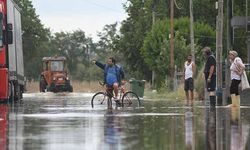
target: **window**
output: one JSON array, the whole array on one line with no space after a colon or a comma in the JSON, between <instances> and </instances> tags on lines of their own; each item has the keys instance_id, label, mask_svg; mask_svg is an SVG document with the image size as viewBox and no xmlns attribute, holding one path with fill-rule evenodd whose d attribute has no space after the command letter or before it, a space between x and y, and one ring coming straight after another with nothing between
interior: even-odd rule
<instances>
[{"instance_id":1,"label":"window","mask_svg":"<svg viewBox=\"0 0 250 150\"><path fill-rule=\"evenodd\" d=\"M64 69L63 61L51 61L51 71L63 71Z\"/></svg>"}]
</instances>

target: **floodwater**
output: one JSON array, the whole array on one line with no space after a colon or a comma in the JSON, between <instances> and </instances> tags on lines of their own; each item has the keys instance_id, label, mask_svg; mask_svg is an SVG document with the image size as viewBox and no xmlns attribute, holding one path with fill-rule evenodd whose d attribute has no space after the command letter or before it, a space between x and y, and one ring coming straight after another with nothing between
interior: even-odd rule
<instances>
[{"instance_id":1,"label":"floodwater","mask_svg":"<svg viewBox=\"0 0 250 150\"><path fill-rule=\"evenodd\" d=\"M239 150L250 149L249 131L250 119L250 108L244 106L239 109L233 109L222 107L218 107L215 109L205 107L203 102L195 102L194 107L186 107L184 102L180 102L165 100L152 100L144 99L142 107L136 108L116 108L109 110L105 107L92 108L90 102L93 93L63 93L59 94L49 93L32 93L30 94L24 94L24 98L21 102L10 105L4 104L0 104L0 150L99 150L180 150Z\"/></svg>"}]
</instances>

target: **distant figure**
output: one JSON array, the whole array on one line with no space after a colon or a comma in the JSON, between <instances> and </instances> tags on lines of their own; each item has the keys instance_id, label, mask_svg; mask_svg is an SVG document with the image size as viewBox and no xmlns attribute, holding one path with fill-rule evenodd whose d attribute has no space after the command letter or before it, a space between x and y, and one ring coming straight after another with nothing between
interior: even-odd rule
<instances>
[{"instance_id":1,"label":"distant figure","mask_svg":"<svg viewBox=\"0 0 250 150\"><path fill-rule=\"evenodd\" d=\"M239 107L240 105L239 85L241 82L241 74L242 76L244 69L245 71L245 66L242 61L240 57L238 57L238 53L235 51L229 51L229 57L231 64L230 68L231 74L231 80L230 91L232 103L231 107Z\"/></svg>"},{"instance_id":2,"label":"distant figure","mask_svg":"<svg viewBox=\"0 0 250 150\"><path fill-rule=\"evenodd\" d=\"M191 105L193 104L194 94L193 92L194 88L194 77L196 68L195 64L192 60L192 55L190 55L192 54L188 55L187 60L184 64L184 77L185 81L184 84L184 88L186 96L187 105L189 105L189 101L191 100Z\"/></svg>"},{"instance_id":3,"label":"distant figure","mask_svg":"<svg viewBox=\"0 0 250 150\"><path fill-rule=\"evenodd\" d=\"M118 89L119 85L122 81L120 80L124 79L125 75L123 70L120 66L116 65L116 62L114 58L112 57L111 56L108 60L107 64L102 64L101 62L94 60L92 62L102 69L104 70L104 82L107 86L108 87L113 87L115 95L114 96L114 100L118 103L119 103L118 96Z\"/></svg>"},{"instance_id":4,"label":"distant figure","mask_svg":"<svg viewBox=\"0 0 250 150\"><path fill-rule=\"evenodd\" d=\"M204 71L206 86L208 93L209 91L210 101L210 106L215 107L216 103L215 89L216 87L216 61L215 57L212 53L211 49L209 47L205 47L204 49L203 47L203 53L206 59L206 62Z\"/></svg>"}]
</instances>

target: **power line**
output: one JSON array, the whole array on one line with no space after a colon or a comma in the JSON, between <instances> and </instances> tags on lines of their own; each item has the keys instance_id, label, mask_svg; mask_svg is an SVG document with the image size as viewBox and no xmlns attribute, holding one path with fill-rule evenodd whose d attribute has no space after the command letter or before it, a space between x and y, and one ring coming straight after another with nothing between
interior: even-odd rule
<instances>
[{"instance_id":1,"label":"power line","mask_svg":"<svg viewBox=\"0 0 250 150\"><path fill-rule=\"evenodd\" d=\"M106 5L99 4L89 0L84 0L90 4L94 5L95 6L109 10L114 12L123 14L125 14L120 11L116 9L110 7L104 6Z\"/></svg>"}]
</instances>

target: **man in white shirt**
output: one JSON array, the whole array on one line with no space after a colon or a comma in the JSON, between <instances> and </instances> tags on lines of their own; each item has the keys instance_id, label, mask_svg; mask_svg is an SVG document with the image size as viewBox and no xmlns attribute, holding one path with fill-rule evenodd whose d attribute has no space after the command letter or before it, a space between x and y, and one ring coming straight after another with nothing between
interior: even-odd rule
<instances>
[{"instance_id":1,"label":"man in white shirt","mask_svg":"<svg viewBox=\"0 0 250 150\"><path fill-rule=\"evenodd\" d=\"M193 81L195 73L195 68L196 70L195 64L192 60L192 55L190 55L192 54L188 55L187 61L185 62L184 67L184 77L185 81L184 84L184 88L186 96L187 104L188 105L190 100L191 100L191 104L193 103L194 95L193 91L194 89L194 81Z\"/></svg>"}]
</instances>

